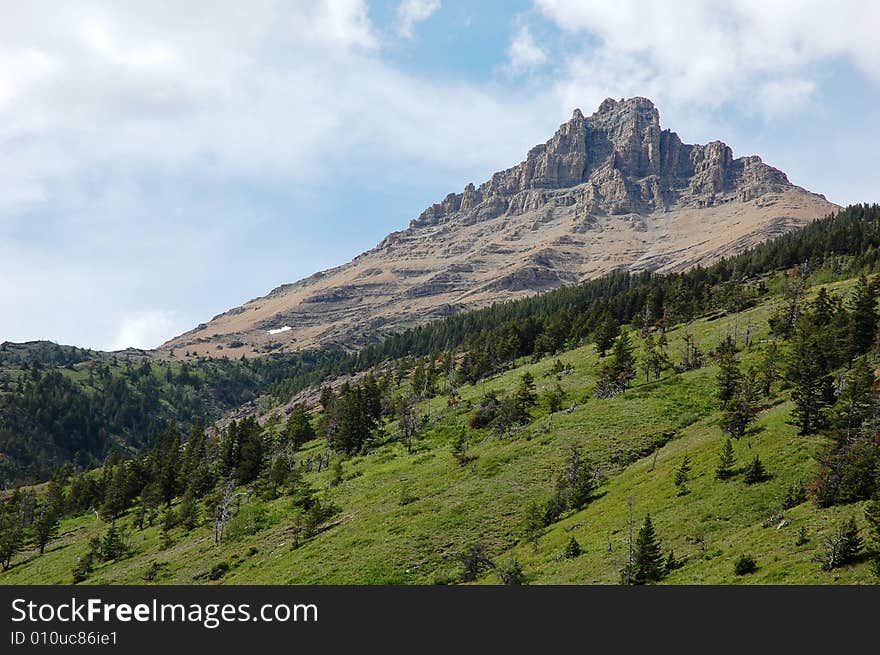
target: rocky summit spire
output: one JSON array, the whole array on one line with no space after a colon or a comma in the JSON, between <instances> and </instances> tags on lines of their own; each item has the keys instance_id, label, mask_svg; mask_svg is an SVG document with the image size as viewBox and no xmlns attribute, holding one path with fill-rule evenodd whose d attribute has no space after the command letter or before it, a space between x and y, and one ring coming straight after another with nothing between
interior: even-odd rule
<instances>
[{"instance_id":1,"label":"rocky summit spire","mask_svg":"<svg viewBox=\"0 0 880 655\"><path fill-rule=\"evenodd\" d=\"M759 158L734 159L730 148L719 141L704 146L683 144L675 132L661 129L659 112L649 99L641 97L617 100L606 98L588 119L578 108L574 110L571 120L561 125L550 140L531 149L523 163L495 174L478 188L468 187L463 194L450 194L441 202L431 206L410 224L413 228L445 222L461 212L472 212L471 220L490 219L503 214L513 214L532 209L541 202L539 190L574 188L584 185L583 192L589 212L597 214L616 214L665 210L675 206L709 206L735 198L747 199L790 184L784 174L762 163Z\"/></svg>"},{"instance_id":2,"label":"rocky summit spire","mask_svg":"<svg viewBox=\"0 0 880 655\"><path fill-rule=\"evenodd\" d=\"M783 173L763 163L759 157L735 158L730 148L719 140L703 145L685 145L673 131L661 129L659 113L649 99L637 97L617 100L608 98L587 118L578 108L547 142L533 147L520 164L499 172L477 187L473 183L426 209L407 229L390 234L375 248L336 268L275 289L271 293L221 315L166 344L168 352L231 357L336 344L355 346L422 321L572 283L615 270L677 270L709 262L835 210L834 204L791 184Z\"/></svg>"}]
</instances>

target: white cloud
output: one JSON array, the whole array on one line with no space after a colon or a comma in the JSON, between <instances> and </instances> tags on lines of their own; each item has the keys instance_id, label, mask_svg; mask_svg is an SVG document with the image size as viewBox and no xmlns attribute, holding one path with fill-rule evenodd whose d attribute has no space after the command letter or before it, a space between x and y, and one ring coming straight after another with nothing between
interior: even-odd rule
<instances>
[{"instance_id":1,"label":"white cloud","mask_svg":"<svg viewBox=\"0 0 880 655\"><path fill-rule=\"evenodd\" d=\"M846 2L835 0L782 0L770 3L759 0L683 0L672 3L650 3L633 0L536 0L537 7L564 31L592 35L599 42L570 57L569 85L601 85L614 95L653 94L655 101L716 107L728 102L751 103L754 87L763 85L764 98L759 100L759 109L776 116L781 106L778 101L785 94L786 102L804 105L813 97L809 87L814 64L836 58L846 59L875 80L880 80L880 43L875 33L880 17L880 4L869 0Z\"/></svg>"},{"instance_id":2,"label":"white cloud","mask_svg":"<svg viewBox=\"0 0 880 655\"><path fill-rule=\"evenodd\" d=\"M442 7L440 0L402 0L398 6L397 11L398 33L405 38L412 38L414 26L418 23L426 20L438 10Z\"/></svg>"},{"instance_id":3,"label":"white cloud","mask_svg":"<svg viewBox=\"0 0 880 655\"><path fill-rule=\"evenodd\" d=\"M816 89L815 83L809 80L795 79L781 79L766 82L758 89L757 96L758 107L763 114L769 118L778 118L797 113L800 108L804 107L813 95Z\"/></svg>"},{"instance_id":4,"label":"white cloud","mask_svg":"<svg viewBox=\"0 0 880 655\"><path fill-rule=\"evenodd\" d=\"M110 345L108 350L120 350L131 347L148 349L156 347L168 339L168 335L183 329L181 321L177 319L174 313L163 310L147 310L123 316L116 335Z\"/></svg>"},{"instance_id":5,"label":"white cloud","mask_svg":"<svg viewBox=\"0 0 880 655\"><path fill-rule=\"evenodd\" d=\"M454 80L433 81L402 73L386 62L364 1L352 0L294 3L270 0L207 0L182 3L145 2L125 9L96 0L62 4L38 0L6 7L0 27L0 261L0 286L14 291L13 311L0 312L0 338L19 340L39 337L97 347L120 346L122 333L102 316L137 315L139 306L175 307L184 329L283 281L292 281L329 264L324 254L334 247L283 253L276 240L298 233L314 238L308 208L265 209L272 198L301 188L318 197L325 187L340 195L346 180L379 187L411 179L413 162L418 164L420 183L455 170L455 179L480 181L501 166L510 165L556 125L553 113L511 91ZM271 212L288 214L286 224L261 227Z\"/></svg>"},{"instance_id":6,"label":"white cloud","mask_svg":"<svg viewBox=\"0 0 880 655\"><path fill-rule=\"evenodd\" d=\"M510 69L515 73L531 70L544 64L547 60L547 52L536 43L528 27L523 25L515 32L507 51Z\"/></svg>"}]
</instances>

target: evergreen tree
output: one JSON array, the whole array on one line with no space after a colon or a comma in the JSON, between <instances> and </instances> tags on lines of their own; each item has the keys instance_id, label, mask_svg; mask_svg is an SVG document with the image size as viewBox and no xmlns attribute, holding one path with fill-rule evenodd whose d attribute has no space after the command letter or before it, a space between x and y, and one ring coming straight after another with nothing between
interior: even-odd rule
<instances>
[{"instance_id":1,"label":"evergreen tree","mask_svg":"<svg viewBox=\"0 0 880 655\"><path fill-rule=\"evenodd\" d=\"M659 379L663 372L672 368L672 362L668 352L668 339L664 328L657 341L657 353L654 362L654 371L655 379Z\"/></svg>"},{"instance_id":2,"label":"evergreen tree","mask_svg":"<svg viewBox=\"0 0 880 655\"><path fill-rule=\"evenodd\" d=\"M187 532L191 531L198 525L198 511L196 495L191 485L184 493L177 511L176 522Z\"/></svg>"},{"instance_id":3,"label":"evergreen tree","mask_svg":"<svg viewBox=\"0 0 880 655\"><path fill-rule=\"evenodd\" d=\"M729 336L718 346L718 360L720 369L716 377L717 385L717 395L722 409L726 409L731 400L735 397L742 381L742 376L736 356L736 351L732 340Z\"/></svg>"},{"instance_id":4,"label":"evergreen tree","mask_svg":"<svg viewBox=\"0 0 880 655\"><path fill-rule=\"evenodd\" d=\"M128 552L128 548L114 521L109 527L101 543L101 554L104 560L113 560L123 558Z\"/></svg>"},{"instance_id":5,"label":"evergreen tree","mask_svg":"<svg viewBox=\"0 0 880 655\"><path fill-rule=\"evenodd\" d=\"M743 438L749 426L754 420L757 414L756 397L757 385L755 372L751 370L748 375L741 378L731 398L729 398L723 411L720 424L723 431L736 439Z\"/></svg>"},{"instance_id":6,"label":"evergreen tree","mask_svg":"<svg viewBox=\"0 0 880 655\"><path fill-rule=\"evenodd\" d=\"M104 497L104 501L101 507L101 516L107 520L113 521L128 508L129 504L128 491L128 477L125 463L121 462L112 468L112 473L109 474L105 488Z\"/></svg>"},{"instance_id":7,"label":"evergreen tree","mask_svg":"<svg viewBox=\"0 0 880 655\"><path fill-rule=\"evenodd\" d=\"M858 357L844 377L841 391L830 413L830 433L839 443L852 443L867 423L876 421L878 409L878 400L874 388L876 381L873 368L864 357Z\"/></svg>"},{"instance_id":8,"label":"evergreen tree","mask_svg":"<svg viewBox=\"0 0 880 655\"><path fill-rule=\"evenodd\" d=\"M191 488L197 498L207 493L212 483L209 462L207 437L201 420L195 420L183 452L181 472L181 480L185 492Z\"/></svg>"},{"instance_id":9,"label":"evergreen tree","mask_svg":"<svg viewBox=\"0 0 880 655\"><path fill-rule=\"evenodd\" d=\"M613 396L626 390L635 376L635 359L633 353L634 348L628 331L623 328L614 344L610 360L601 367L595 395L601 398Z\"/></svg>"},{"instance_id":10,"label":"evergreen tree","mask_svg":"<svg viewBox=\"0 0 880 655\"><path fill-rule=\"evenodd\" d=\"M619 325L614 320L608 311L605 311L600 320L594 336L597 350L600 357L604 357L606 353L613 345L620 331Z\"/></svg>"},{"instance_id":11,"label":"evergreen tree","mask_svg":"<svg viewBox=\"0 0 880 655\"><path fill-rule=\"evenodd\" d=\"M733 474L733 467L735 460L734 451L731 439L728 438L725 442L719 457L719 462L715 474L716 479L723 480L730 478Z\"/></svg>"},{"instance_id":12,"label":"evergreen tree","mask_svg":"<svg viewBox=\"0 0 880 655\"><path fill-rule=\"evenodd\" d=\"M297 404L292 409L287 421L283 436L286 443L291 445L294 449L298 449L305 443L314 439L316 434L305 408L302 404Z\"/></svg>"},{"instance_id":13,"label":"evergreen tree","mask_svg":"<svg viewBox=\"0 0 880 655\"><path fill-rule=\"evenodd\" d=\"M535 383L533 375L527 371L521 376L515 399L516 406L523 417L528 416L528 410L537 404L537 396L535 392Z\"/></svg>"},{"instance_id":14,"label":"evergreen tree","mask_svg":"<svg viewBox=\"0 0 880 655\"><path fill-rule=\"evenodd\" d=\"M659 581L664 573L664 563L661 546L649 514L648 514L638 533L634 548L633 565L633 575L632 579L634 584L644 584Z\"/></svg>"},{"instance_id":15,"label":"evergreen tree","mask_svg":"<svg viewBox=\"0 0 880 655\"><path fill-rule=\"evenodd\" d=\"M412 453L414 445L422 436L423 421L422 416L418 413L414 397L400 399L397 404L398 426L398 433L399 439L405 446L408 453Z\"/></svg>"},{"instance_id":16,"label":"evergreen tree","mask_svg":"<svg viewBox=\"0 0 880 655\"><path fill-rule=\"evenodd\" d=\"M573 559L579 557L583 552L581 547L578 541L572 536L567 545L564 552L564 557L567 559Z\"/></svg>"},{"instance_id":17,"label":"evergreen tree","mask_svg":"<svg viewBox=\"0 0 880 655\"><path fill-rule=\"evenodd\" d=\"M172 426L157 437L152 451L153 463L153 476L159 487L164 502L169 507L179 492L181 464L181 435L176 425Z\"/></svg>"},{"instance_id":18,"label":"evergreen tree","mask_svg":"<svg viewBox=\"0 0 880 655\"><path fill-rule=\"evenodd\" d=\"M831 371L826 362L822 350L819 345L815 328L803 317L796 326L785 379L792 385L792 399L796 405L793 414L802 435L813 434L825 425L827 409L834 399Z\"/></svg>"},{"instance_id":19,"label":"evergreen tree","mask_svg":"<svg viewBox=\"0 0 880 655\"><path fill-rule=\"evenodd\" d=\"M282 454L275 458L269 468L267 475L267 494L270 499L278 498L279 488L283 488L287 484L291 471L291 467L289 461L286 456Z\"/></svg>"},{"instance_id":20,"label":"evergreen tree","mask_svg":"<svg viewBox=\"0 0 880 655\"><path fill-rule=\"evenodd\" d=\"M863 274L859 278L850 301L849 314L850 318L849 335L849 353L851 357L855 357L867 353L874 344L877 332L878 318L875 293Z\"/></svg>"},{"instance_id":21,"label":"evergreen tree","mask_svg":"<svg viewBox=\"0 0 880 655\"><path fill-rule=\"evenodd\" d=\"M547 391L545 395L548 408L548 410L551 414L562 410L565 397L565 393L558 381L555 386Z\"/></svg>"},{"instance_id":22,"label":"evergreen tree","mask_svg":"<svg viewBox=\"0 0 880 655\"><path fill-rule=\"evenodd\" d=\"M621 330L620 334L614 344L612 354L612 365L611 363L613 377L627 386L634 377L635 373L635 359L633 355L634 348L628 330Z\"/></svg>"},{"instance_id":23,"label":"evergreen tree","mask_svg":"<svg viewBox=\"0 0 880 655\"><path fill-rule=\"evenodd\" d=\"M238 423L233 419L228 426L220 443L219 456L219 463L220 473L223 477L234 473L237 461L238 441Z\"/></svg>"},{"instance_id":24,"label":"evergreen tree","mask_svg":"<svg viewBox=\"0 0 880 655\"><path fill-rule=\"evenodd\" d=\"M691 465L689 457L685 455L680 466L675 472L674 483L678 490L678 495L685 495L689 492L688 483L690 479Z\"/></svg>"},{"instance_id":25,"label":"evergreen tree","mask_svg":"<svg viewBox=\"0 0 880 655\"><path fill-rule=\"evenodd\" d=\"M50 505L48 501L42 504L33 525L34 541L38 548L41 555L44 554L47 545L57 534L60 526L59 517L59 511Z\"/></svg>"},{"instance_id":26,"label":"evergreen tree","mask_svg":"<svg viewBox=\"0 0 880 655\"><path fill-rule=\"evenodd\" d=\"M241 484L249 484L255 481L262 471L264 463L265 447L261 427L257 422L255 418L251 416L243 420L238 427L238 455L236 465L236 479Z\"/></svg>"},{"instance_id":27,"label":"evergreen tree","mask_svg":"<svg viewBox=\"0 0 880 655\"><path fill-rule=\"evenodd\" d=\"M780 360L779 347L776 340L773 340L764 351L759 366L759 377L760 389L765 398L770 398L773 384L779 377L779 362Z\"/></svg>"},{"instance_id":28,"label":"evergreen tree","mask_svg":"<svg viewBox=\"0 0 880 655\"><path fill-rule=\"evenodd\" d=\"M10 569L12 558L22 548L24 541L24 526L21 514L21 504L22 494L17 488L10 498L2 502L0 509L0 566L4 570Z\"/></svg>"},{"instance_id":29,"label":"evergreen tree","mask_svg":"<svg viewBox=\"0 0 880 655\"><path fill-rule=\"evenodd\" d=\"M762 482L767 479L767 474L763 465L758 455L756 453L755 457L747 468L744 479L747 484L754 484Z\"/></svg>"}]
</instances>

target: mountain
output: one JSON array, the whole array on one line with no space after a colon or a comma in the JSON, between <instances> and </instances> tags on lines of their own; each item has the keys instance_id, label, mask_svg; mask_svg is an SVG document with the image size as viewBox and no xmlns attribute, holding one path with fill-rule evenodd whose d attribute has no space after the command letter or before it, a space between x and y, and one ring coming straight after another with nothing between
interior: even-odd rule
<instances>
[{"instance_id":1,"label":"mountain","mask_svg":"<svg viewBox=\"0 0 880 655\"><path fill-rule=\"evenodd\" d=\"M236 356L330 345L357 346L391 332L460 311L579 282L619 269L677 271L716 260L838 209L824 197L792 184L785 174L755 156L734 158L731 148L718 140L704 145L683 144L675 132L661 128L659 113L650 100L639 97L617 101L607 98L589 118L577 110L549 141L531 149L523 163L497 173L477 188L472 184L426 209L404 230L388 235L379 245L342 266L276 288L267 295L230 310L163 345L160 350L178 355Z\"/></svg>"}]
</instances>

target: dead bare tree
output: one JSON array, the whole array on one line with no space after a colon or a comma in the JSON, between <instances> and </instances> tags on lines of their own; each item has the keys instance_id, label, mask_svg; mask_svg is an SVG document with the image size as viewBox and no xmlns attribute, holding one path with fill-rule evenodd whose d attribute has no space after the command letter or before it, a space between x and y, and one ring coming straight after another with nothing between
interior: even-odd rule
<instances>
[{"instance_id":1,"label":"dead bare tree","mask_svg":"<svg viewBox=\"0 0 880 655\"><path fill-rule=\"evenodd\" d=\"M223 486L223 491L219 501L215 509L215 544L221 544L224 533L233 512L233 502L237 496L243 495L241 493L235 494L235 480L233 476L229 476Z\"/></svg>"}]
</instances>

